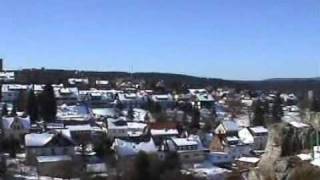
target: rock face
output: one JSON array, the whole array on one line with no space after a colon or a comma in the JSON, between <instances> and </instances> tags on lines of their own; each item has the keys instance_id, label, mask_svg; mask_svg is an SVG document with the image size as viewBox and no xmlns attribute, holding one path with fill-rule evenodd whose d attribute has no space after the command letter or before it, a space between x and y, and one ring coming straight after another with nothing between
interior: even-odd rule
<instances>
[{"instance_id":1,"label":"rock face","mask_svg":"<svg viewBox=\"0 0 320 180\"><path fill-rule=\"evenodd\" d=\"M262 157L257 169L250 170L249 177L250 180L291 180L292 176L291 174L295 172L295 168L303 163L293 156L300 153L303 149L311 149L315 135L315 131L311 128L295 128L285 123L279 123L271 126L265 153Z\"/></svg>"}]
</instances>

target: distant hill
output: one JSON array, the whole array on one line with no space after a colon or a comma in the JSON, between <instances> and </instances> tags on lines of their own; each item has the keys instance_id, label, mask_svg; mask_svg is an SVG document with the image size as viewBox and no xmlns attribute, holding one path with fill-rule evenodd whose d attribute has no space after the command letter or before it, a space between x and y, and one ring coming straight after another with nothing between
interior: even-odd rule
<instances>
[{"instance_id":1,"label":"distant hill","mask_svg":"<svg viewBox=\"0 0 320 180\"><path fill-rule=\"evenodd\" d=\"M271 79L260 81L250 81L228 80L221 79L215 78L206 78L187 75L179 74L166 73L148 72L135 73L121 72L110 72L88 71L67 70L51 69L24 69L22 70L15 71L16 75L16 81L19 83L67 83L67 79L72 77L77 78L82 77L86 77L93 81L97 79L106 79L112 81L121 78L125 78L142 79L148 82L155 82L160 80L164 80L167 85L173 84L177 85L185 84L190 86L188 87L207 87L205 86L221 87L242 88L258 90L268 90L272 89L277 90L293 92L311 90L309 89L315 90L319 89L320 85L320 78L282 78Z\"/></svg>"}]
</instances>

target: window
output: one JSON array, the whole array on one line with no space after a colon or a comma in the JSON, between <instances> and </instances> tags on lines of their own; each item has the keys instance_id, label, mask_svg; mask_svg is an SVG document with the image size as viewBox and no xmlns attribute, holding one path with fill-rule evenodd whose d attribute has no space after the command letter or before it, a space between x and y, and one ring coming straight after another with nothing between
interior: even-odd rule
<instances>
[{"instance_id":1,"label":"window","mask_svg":"<svg viewBox=\"0 0 320 180\"><path fill-rule=\"evenodd\" d=\"M56 155L55 149L53 147L51 150L51 154L54 155Z\"/></svg>"},{"instance_id":2,"label":"window","mask_svg":"<svg viewBox=\"0 0 320 180\"><path fill-rule=\"evenodd\" d=\"M68 148L63 148L63 154L68 154Z\"/></svg>"}]
</instances>

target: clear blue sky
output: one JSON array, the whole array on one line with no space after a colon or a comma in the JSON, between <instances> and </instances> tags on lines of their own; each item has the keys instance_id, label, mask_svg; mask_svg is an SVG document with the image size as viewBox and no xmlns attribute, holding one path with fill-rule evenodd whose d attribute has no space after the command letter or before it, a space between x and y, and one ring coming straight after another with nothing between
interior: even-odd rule
<instances>
[{"instance_id":1,"label":"clear blue sky","mask_svg":"<svg viewBox=\"0 0 320 180\"><path fill-rule=\"evenodd\" d=\"M0 7L0 56L5 58L5 67L12 69L35 67L60 68L107 71L129 71L131 65L134 71L183 73L208 77L216 77L230 79L261 79L277 77L307 77L316 76L319 68L317 61L320 61L320 0L315 0L1 0Z\"/></svg>"}]
</instances>

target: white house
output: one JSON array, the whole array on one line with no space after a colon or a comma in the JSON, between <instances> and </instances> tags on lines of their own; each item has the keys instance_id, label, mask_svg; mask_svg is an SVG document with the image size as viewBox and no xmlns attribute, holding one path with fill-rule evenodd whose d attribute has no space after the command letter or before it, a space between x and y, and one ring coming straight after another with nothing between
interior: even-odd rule
<instances>
[{"instance_id":1,"label":"white house","mask_svg":"<svg viewBox=\"0 0 320 180\"><path fill-rule=\"evenodd\" d=\"M124 108L128 108L130 107L134 108L138 108L142 106L145 103L144 98L143 96L135 92L121 92L123 93L118 93L118 102L122 104Z\"/></svg>"},{"instance_id":2,"label":"white house","mask_svg":"<svg viewBox=\"0 0 320 180\"><path fill-rule=\"evenodd\" d=\"M65 104L72 105L76 104L79 100L79 92L77 87L74 87L70 88L56 88L54 89L55 93L55 97L57 101L57 104L60 105Z\"/></svg>"},{"instance_id":3,"label":"white house","mask_svg":"<svg viewBox=\"0 0 320 180\"><path fill-rule=\"evenodd\" d=\"M220 134L220 135L222 134L228 136L238 136L238 132L240 129L239 125L234 121L230 120L226 120L224 121L223 121L219 124L215 130L215 134Z\"/></svg>"},{"instance_id":4,"label":"white house","mask_svg":"<svg viewBox=\"0 0 320 180\"><path fill-rule=\"evenodd\" d=\"M218 167L214 166L211 164L207 162L203 162L205 163L195 164L194 164L192 168L187 169L187 170L185 173L186 174L188 175L191 174L197 179L216 180L222 180L227 178L229 173L233 172L232 171L227 169L225 169ZM185 170L181 171L184 173L184 171Z\"/></svg>"},{"instance_id":5,"label":"white house","mask_svg":"<svg viewBox=\"0 0 320 180\"><path fill-rule=\"evenodd\" d=\"M40 158L60 156L68 156L72 157L74 154L74 142L68 137L65 134L61 133L53 133L45 132L47 133L42 133L38 134L34 133L25 135L25 140L26 154L27 160L31 163Z\"/></svg>"},{"instance_id":6,"label":"white house","mask_svg":"<svg viewBox=\"0 0 320 180\"><path fill-rule=\"evenodd\" d=\"M162 149L166 151L173 152L177 152L182 163L189 163L200 162L204 160L205 160L206 156L207 156L208 150L203 147L201 143L200 138L197 136L191 136L187 138L181 138L173 137L165 141Z\"/></svg>"},{"instance_id":7,"label":"white house","mask_svg":"<svg viewBox=\"0 0 320 180\"><path fill-rule=\"evenodd\" d=\"M114 108L92 108L92 111L95 117L98 118L102 118L100 117L107 118L116 118L114 117L118 116L118 114Z\"/></svg>"},{"instance_id":8,"label":"white house","mask_svg":"<svg viewBox=\"0 0 320 180\"><path fill-rule=\"evenodd\" d=\"M267 143L268 137L268 129L265 128L261 126L256 126L258 127L253 127L245 128L239 131L239 137L242 142L246 144L250 144L254 150L264 150Z\"/></svg>"},{"instance_id":9,"label":"white house","mask_svg":"<svg viewBox=\"0 0 320 180\"><path fill-rule=\"evenodd\" d=\"M15 80L15 76L14 72L6 72L2 71L1 73L0 71L0 81L3 82L11 82Z\"/></svg>"},{"instance_id":10,"label":"white house","mask_svg":"<svg viewBox=\"0 0 320 180\"><path fill-rule=\"evenodd\" d=\"M175 103L173 96L170 94L153 94L152 96L151 94L151 99L154 103L158 103L163 109L167 109L172 107L176 104Z\"/></svg>"},{"instance_id":11,"label":"white house","mask_svg":"<svg viewBox=\"0 0 320 180\"><path fill-rule=\"evenodd\" d=\"M189 93L193 96L194 100L194 105L199 108L204 108L211 109L214 105L215 101L212 95L205 89L189 89Z\"/></svg>"},{"instance_id":12,"label":"white house","mask_svg":"<svg viewBox=\"0 0 320 180\"><path fill-rule=\"evenodd\" d=\"M143 135L146 131L147 124L143 123L135 122L128 122L123 118L117 119L109 118L107 121L107 123L108 135L111 139L115 138L132 137L138 137Z\"/></svg>"},{"instance_id":13,"label":"white house","mask_svg":"<svg viewBox=\"0 0 320 180\"><path fill-rule=\"evenodd\" d=\"M63 104L65 105L58 106L57 115L57 121L64 123L66 125L67 125L88 124L93 118L93 114L89 108L87 106L83 105L74 105L70 106Z\"/></svg>"},{"instance_id":14,"label":"white house","mask_svg":"<svg viewBox=\"0 0 320 180\"><path fill-rule=\"evenodd\" d=\"M119 159L120 158L127 157L131 157L136 155L141 151L142 151L149 154L155 154L158 152L158 148L156 147L152 138L151 138L144 140L124 140L116 138L112 146L116 153Z\"/></svg>"},{"instance_id":15,"label":"white house","mask_svg":"<svg viewBox=\"0 0 320 180\"><path fill-rule=\"evenodd\" d=\"M253 168L257 166L260 160L259 158L253 157L242 157L236 160L237 168L238 166L239 170L244 171L249 171L250 168Z\"/></svg>"},{"instance_id":16,"label":"white house","mask_svg":"<svg viewBox=\"0 0 320 180\"><path fill-rule=\"evenodd\" d=\"M104 90L100 90L92 89L90 90L80 91L80 97L81 101L84 101L90 104L91 106L99 108L106 107L113 107L115 103L115 96L113 92L112 91Z\"/></svg>"},{"instance_id":17,"label":"white house","mask_svg":"<svg viewBox=\"0 0 320 180\"><path fill-rule=\"evenodd\" d=\"M153 139L156 145L159 146L164 142L162 141L169 139L173 137L178 137L179 133L177 129L151 129L150 132Z\"/></svg>"},{"instance_id":18,"label":"white house","mask_svg":"<svg viewBox=\"0 0 320 180\"><path fill-rule=\"evenodd\" d=\"M31 125L31 123L29 117L24 118L20 117L2 117L1 121L2 125L2 130L4 138L9 139L9 138L13 138L19 140L23 140L25 134L26 134L30 131Z\"/></svg>"},{"instance_id":19,"label":"white house","mask_svg":"<svg viewBox=\"0 0 320 180\"><path fill-rule=\"evenodd\" d=\"M95 83L96 87L100 89L110 89L111 87L111 83L107 80L96 80Z\"/></svg>"},{"instance_id":20,"label":"white house","mask_svg":"<svg viewBox=\"0 0 320 180\"><path fill-rule=\"evenodd\" d=\"M126 121L122 119L118 119L108 118L107 123L108 135L111 139L121 137L128 137L128 126L127 121Z\"/></svg>"},{"instance_id":21,"label":"white house","mask_svg":"<svg viewBox=\"0 0 320 180\"><path fill-rule=\"evenodd\" d=\"M133 111L133 117L132 121L130 118L130 121L139 122L144 122L146 121L146 117L149 112L143 109L139 108L134 108L132 109ZM125 110L121 112L125 115L128 115L128 110Z\"/></svg>"},{"instance_id":22,"label":"white house","mask_svg":"<svg viewBox=\"0 0 320 180\"><path fill-rule=\"evenodd\" d=\"M2 91L1 89L2 101L5 102L14 102L18 100L20 93L28 90L28 86L27 85L15 84L2 84Z\"/></svg>"},{"instance_id":23,"label":"white house","mask_svg":"<svg viewBox=\"0 0 320 180\"><path fill-rule=\"evenodd\" d=\"M217 165L223 165L227 166L231 164L235 159L236 158L232 156L232 155L227 152L210 152L208 156L208 159L212 164Z\"/></svg>"},{"instance_id":24,"label":"white house","mask_svg":"<svg viewBox=\"0 0 320 180\"><path fill-rule=\"evenodd\" d=\"M88 85L89 83L89 79L87 78L69 78L68 81L69 84L72 85L76 86L79 85Z\"/></svg>"}]
</instances>

